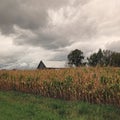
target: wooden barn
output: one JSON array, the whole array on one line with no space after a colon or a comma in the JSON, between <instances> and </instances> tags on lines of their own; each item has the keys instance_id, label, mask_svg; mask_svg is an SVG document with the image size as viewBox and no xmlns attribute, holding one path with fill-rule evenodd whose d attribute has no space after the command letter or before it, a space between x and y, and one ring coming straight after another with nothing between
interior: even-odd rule
<instances>
[{"instance_id":1,"label":"wooden barn","mask_svg":"<svg viewBox=\"0 0 120 120\"><path fill-rule=\"evenodd\" d=\"M56 69L54 70L62 69L66 69L64 68L52 67L48 67L42 62L44 61L40 61L39 65L38 65L37 69L41 70L42 69Z\"/></svg>"}]
</instances>

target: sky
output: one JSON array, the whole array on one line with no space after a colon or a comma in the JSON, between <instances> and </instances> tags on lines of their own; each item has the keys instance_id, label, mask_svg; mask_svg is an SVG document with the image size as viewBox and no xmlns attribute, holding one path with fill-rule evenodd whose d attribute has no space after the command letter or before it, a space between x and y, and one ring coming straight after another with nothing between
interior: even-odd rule
<instances>
[{"instance_id":1,"label":"sky","mask_svg":"<svg viewBox=\"0 0 120 120\"><path fill-rule=\"evenodd\" d=\"M62 67L66 66L67 60L67 56L72 50L77 49L82 50L85 56L89 56L92 53L98 51L99 48L112 50L115 51L120 52L120 0L0 0L0 69L15 69L13 68L22 69L35 69L41 60L49 67Z\"/></svg>"}]
</instances>

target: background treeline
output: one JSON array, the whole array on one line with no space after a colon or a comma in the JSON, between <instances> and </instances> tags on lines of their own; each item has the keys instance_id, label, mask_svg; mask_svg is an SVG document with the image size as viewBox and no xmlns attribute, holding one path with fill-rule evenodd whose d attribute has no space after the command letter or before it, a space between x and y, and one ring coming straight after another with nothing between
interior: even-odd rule
<instances>
[{"instance_id":1,"label":"background treeline","mask_svg":"<svg viewBox=\"0 0 120 120\"><path fill-rule=\"evenodd\" d=\"M85 63L85 58L83 52L80 50L76 49L72 51L68 54L67 58L68 56L68 65L71 66L78 66L76 67L81 66L87 65L92 66L98 66L105 67L107 66L120 67L120 54L119 52L115 52L110 50L105 50L99 49L98 52L92 53L88 58L87 56L87 60Z\"/></svg>"}]
</instances>

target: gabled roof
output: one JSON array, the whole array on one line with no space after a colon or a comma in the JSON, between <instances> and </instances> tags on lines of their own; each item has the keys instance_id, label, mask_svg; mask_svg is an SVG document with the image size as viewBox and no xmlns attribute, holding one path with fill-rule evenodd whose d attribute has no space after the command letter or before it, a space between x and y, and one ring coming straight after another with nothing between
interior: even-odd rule
<instances>
[{"instance_id":1,"label":"gabled roof","mask_svg":"<svg viewBox=\"0 0 120 120\"><path fill-rule=\"evenodd\" d=\"M37 68L38 69L42 69L46 68L45 64L41 61L40 62Z\"/></svg>"}]
</instances>

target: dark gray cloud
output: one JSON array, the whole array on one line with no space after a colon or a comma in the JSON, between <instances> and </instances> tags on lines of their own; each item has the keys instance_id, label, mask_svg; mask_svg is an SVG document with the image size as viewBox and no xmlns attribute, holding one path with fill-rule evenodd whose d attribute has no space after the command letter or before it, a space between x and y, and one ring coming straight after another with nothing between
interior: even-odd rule
<instances>
[{"instance_id":1,"label":"dark gray cloud","mask_svg":"<svg viewBox=\"0 0 120 120\"><path fill-rule=\"evenodd\" d=\"M14 30L14 25L16 25L24 29L39 29L37 28L42 27L46 24L47 20L47 14L45 10L40 7L39 8L39 9L34 6L33 7L28 4L28 0L25 2L22 0L9 0L11 1L5 0L0 0L0 26L1 30L3 33L4 34L8 33L9 34L13 32Z\"/></svg>"},{"instance_id":2,"label":"dark gray cloud","mask_svg":"<svg viewBox=\"0 0 120 120\"><path fill-rule=\"evenodd\" d=\"M60 15L64 17L65 20L70 19L74 15L68 16L67 17L68 12L65 6L69 6L73 7L77 2L77 5L81 5L85 4L87 0L84 1L82 0L78 2L77 0L72 3L70 0L60 0L62 1L50 0L46 1L44 0L38 1L40 0L33 1L35 0L25 0L27 1L19 0L13 0L9 1L5 0L1 0L0 3L0 28L2 33L5 34L13 34L13 33L17 36L14 42L17 45L23 45L38 46L43 47L47 49L56 49L62 47L68 46L73 43L74 39L81 36L85 37L89 37L90 36L94 33L95 29L94 25L91 25L91 22L87 21L89 19L85 16L82 16L80 20L73 23L74 24L69 23L63 27L63 25L61 25L61 27L54 26L53 24L49 24L50 20L50 18L55 17L50 15L49 14L49 10L52 10L55 15L56 13L58 18L59 16L60 9L63 8L63 10ZM22 30L22 33L18 35L18 31L16 31L15 27L17 27ZM28 35L30 34L25 31L29 31L36 36L34 36ZM61 20L63 24L65 22ZM71 13L74 14L74 13L75 12ZM52 18L55 19L57 18Z\"/></svg>"},{"instance_id":3,"label":"dark gray cloud","mask_svg":"<svg viewBox=\"0 0 120 120\"><path fill-rule=\"evenodd\" d=\"M43 33L45 32L41 32L33 35L28 34L30 33L24 33L17 37L14 41L15 44L18 45L26 45L31 46L42 47L48 49L57 49L63 47L63 48L71 44L73 42L69 41L70 40L66 37L61 35L61 34L53 32L47 32Z\"/></svg>"},{"instance_id":4,"label":"dark gray cloud","mask_svg":"<svg viewBox=\"0 0 120 120\"><path fill-rule=\"evenodd\" d=\"M56 0L24 0L9 0L11 1L5 0L0 0L0 26L1 30L4 34L13 32L14 30L14 25L18 26L24 29L36 30L37 29L43 27L47 24L47 19L48 15L47 10L51 8L51 7L56 8L58 8L62 6L60 5L64 5L69 1L67 0L62 0L57 2Z\"/></svg>"},{"instance_id":5,"label":"dark gray cloud","mask_svg":"<svg viewBox=\"0 0 120 120\"><path fill-rule=\"evenodd\" d=\"M60 0L62 1L50 0L46 1L44 0L38 1L40 0L33 1L35 0L25 0L27 1L19 0L13 0L9 1L5 0L0 0L0 28L2 33L5 34L10 34L14 33L16 36L16 31L15 26L19 27L20 29L24 31L18 36L16 38L14 42L18 45L26 45L37 46L41 46L49 49L51 48L64 47L68 43L66 38L58 33L48 32L47 33L43 32L42 31L47 28L46 27L48 24L48 10L51 9L57 9L61 7L62 6L66 5L67 2L68 4L68 0ZM25 32L28 30L32 33L35 34L35 37L31 36ZM62 42L65 40L67 42ZM47 44L48 43L50 44Z\"/></svg>"}]
</instances>

